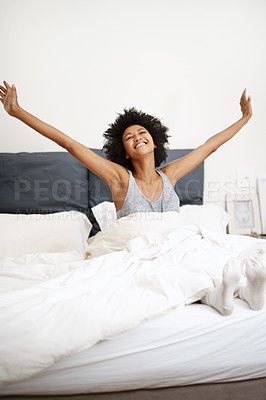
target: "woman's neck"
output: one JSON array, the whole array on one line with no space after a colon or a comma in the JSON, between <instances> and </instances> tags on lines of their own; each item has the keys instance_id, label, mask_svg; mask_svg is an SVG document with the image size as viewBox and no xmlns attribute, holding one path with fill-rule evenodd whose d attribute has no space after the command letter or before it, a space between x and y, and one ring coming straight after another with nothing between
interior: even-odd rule
<instances>
[{"instance_id":1,"label":"woman's neck","mask_svg":"<svg viewBox=\"0 0 266 400\"><path fill-rule=\"evenodd\" d=\"M142 181L148 184L152 184L158 177L158 175L155 170L154 158L153 160L142 159L144 160L139 160L136 162L133 161L135 160L131 160L133 168L133 174L134 178L140 181Z\"/></svg>"}]
</instances>

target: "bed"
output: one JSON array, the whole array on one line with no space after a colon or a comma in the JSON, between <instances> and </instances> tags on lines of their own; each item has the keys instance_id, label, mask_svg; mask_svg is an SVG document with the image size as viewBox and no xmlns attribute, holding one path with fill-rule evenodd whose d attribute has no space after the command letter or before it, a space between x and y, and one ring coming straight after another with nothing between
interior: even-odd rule
<instances>
[{"instance_id":1,"label":"bed","mask_svg":"<svg viewBox=\"0 0 266 400\"><path fill-rule=\"evenodd\" d=\"M93 346L64 358L30 378L6 385L0 389L2 398L49 399L53 398L88 399L207 399L252 399L257 400L266 398L266 309L254 312L241 300L235 298L235 311L231 316L223 317L214 310L198 302L162 313L150 319L146 319L130 329L105 339ZM73 210L83 214L91 225L88 230L90 241L101 230L91 209L100 203L112 201L111 194L106 184L66 152L24 153L0 153L0 212L2 216L9 215L56 214ZM203 205L204 164L200 166L178 182L175 188L180 198L180 205ZM251 240L261 244L262 239L257 239L228 234L226 238L236 245L249 244ZM181 150L168 150L166 163L191 151L191 148ZM67 228L76 229L72 222L59 227L67 240ZM53 266L62 255L54 254L54 258L45 260L47 266ZM18 230L11 245L19 249L19 238L23 234ZM77 245L72 241L69 245L70 252ZM91 149L99 154L104 155L101 149ZM51 243L44 243L50 250ZM6 248L10 250L10 243L6 243ZM87 250L85 245L79 251ZM72 251L73 262L76 256Z\"/></svg>"}]
</instances>

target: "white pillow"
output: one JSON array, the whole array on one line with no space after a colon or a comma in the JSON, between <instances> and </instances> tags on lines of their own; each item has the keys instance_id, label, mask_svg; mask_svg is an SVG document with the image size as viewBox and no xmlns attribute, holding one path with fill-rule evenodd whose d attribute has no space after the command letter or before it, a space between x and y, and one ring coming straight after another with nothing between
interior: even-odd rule
<instances>
[{"instance_id":1,"label":"white pillow","mask_svg":"<svg viewBox=\"0 0 266 400\"><path fill-rule=\"evenodd\" d=\"M191 225L199 227L199 229L210 237L211 233L214 240L219 241L223 240L226 233L226 227L229 221L229 214L219 206L211 205L205 205L201 206L195 205L187 205L180 207L180 212L173 211L163 212L137 212L116 220L103 231L101 231L91 238L89 245L90 256L95 257L115 251L120 251L126 248L128 241L142 235L154 233L158 233L167 234L167 232L178 227L182 227Z\"/></svg>"},{"instance_id":2,"label":"white pillow","mask_svg":"<svg viewBox=\"0 0 266 400\"><path fill-rule=\"evenodd\" d=\"M91 209L98 224L101 230L103 230L109 227L117 218L115 204L112 202L105 201L101 203L91 208Z\"/></svg>"},{"instance_id":3,"label":"white pillow","mask_svg":"<svg viewBox=\"0 0 266 400\"><path fill-rule=\"evenodd\" d=\"M101 255L109 253L113 251L120 251L126 248L129 241L141 235L150 234L166 234L171 230L177 227L181 227L189 224L187 222L185 217L181 216L179 212L173 211L169 211L167 212L137 212L118 219L106 229L97 233L96 235L92 237L89 246L89 251L92 257L97 257Z\"/></svg>"},{"instance_id":4,"label":"white pillow","mask_svg":"<svg viewBox=\"0 0 266 400\"><path fill-rule=\"evenodd\" d=\"M193 224L201 225L205 225L210 230L219 234L223 234L226 233L226 228L228 224L230 219L230 215L220 206L210 204L212 205L185 205L180 207L179 211L181 215L185 216L188 221ZM112 225L113 222L117 220L116 208L113 202L105 201L92 208L93 213L98 224L101 230L104 230Z\"/></svg>"},{"instance_id":5,"label":"white pillow","mask_svg":"<svg viewBox=\"0 0 266 400\"><path fill-rule=\"evenodd\" d=\"M92 228L92 224L84 213L72 210L48 214L0 214L0 256L6 256L15 257L24 254L31 254L39 252L56 252L60 253L65 252L75 251L82 255L86 259L88 248L88 237Z\"/></svg>"},{"instance_id":6,"label":"white pillow","mask_svg":"<svg viewBox=\"0 0 266 400\"><path fill-rule=\"evenodd\" d=\"M203 225L210 230L218 234L226 234L226 228L228 224L230 219L230 215L220 206L216 205L185 205L180 207L179 211L182 216L186 217L187 221L194 224Z\"/></svg>"}]
</instances>

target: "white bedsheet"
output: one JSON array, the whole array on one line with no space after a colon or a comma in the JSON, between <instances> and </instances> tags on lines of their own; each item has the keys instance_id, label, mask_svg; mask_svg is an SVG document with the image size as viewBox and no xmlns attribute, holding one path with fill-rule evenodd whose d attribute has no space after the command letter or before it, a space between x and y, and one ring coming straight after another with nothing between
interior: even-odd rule
<instances>
[{"instance_id":1,"label":"white bedsheet","mask_svg":"<svg viewBox=\"0 0 266 400\"><path fill-rule=\"evenodd\" d=\"M31 377L63 359L88 348L103 340L134 327L146 318L151 318L173 308L181 307L199 299L208 287L213 286L213 280L221 277L222 268L227 259L238 254L252 239L252 244L264 245L263 241L249 238L241 243L219 242L211 232L204 232L203 237L197 226L189 226L173 230L158 242L158 238L154 233L148 237L139 237L130 242L127 249L98 257L92 260L64 262L58 264L58 259L54 263L51 257L44 265L37 263L34 267L30 264L24 265L15 260L2 260L0 287L1 294L0 299L0 382L2 386ZM218 316L222 321L226 317ZM30 269L30 274L25 273Z\"/></svg>"},{"instance_id":2,"label":"white bedsheet","mask_svg":"<svg viewBox=\"0 0 266 400\"><path fill-rule=\"evenodd\" d=\"M255 312L249 309L245 302L235 298L235 310L231 316L222 317L213 309L201 304L193 304L181 309L176 309L154 318L143 322L133 329L115 336L77 354L63 360L34 377L24 381L9 385L1 391L2 395L44 395L118 391L145 388L153 388L214 382L224 382L258 378L266 376L266 348L265 344L266 330L266 309Z\"/></svg>"}]
</instances>

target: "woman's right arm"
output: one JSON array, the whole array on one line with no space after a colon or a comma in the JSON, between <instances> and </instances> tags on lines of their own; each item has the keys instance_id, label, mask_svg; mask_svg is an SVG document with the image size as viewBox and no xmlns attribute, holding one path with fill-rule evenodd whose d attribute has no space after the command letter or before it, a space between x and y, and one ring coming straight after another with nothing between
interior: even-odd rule
<instances>
[{"instance_id":1,"label":"woman's right arm","mask_svg":"<svg viewBox=\"0 0 266 400\"><path fill-rule=\"evenodd\" d=\"M0 99L4 106L4 107L8 114L20 120L41 134L64 148L84 165L107 183L109 187L120 182L126 171L124 167L105 158L97 154L82 144L73 139L56 128L42 121L19 106L17 99L17 95L15 86L10 87L8 83L4 81L5 87L0 86Z\"/></svg>"}]
</instances>

